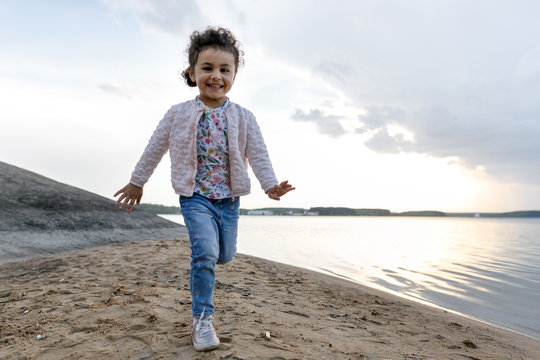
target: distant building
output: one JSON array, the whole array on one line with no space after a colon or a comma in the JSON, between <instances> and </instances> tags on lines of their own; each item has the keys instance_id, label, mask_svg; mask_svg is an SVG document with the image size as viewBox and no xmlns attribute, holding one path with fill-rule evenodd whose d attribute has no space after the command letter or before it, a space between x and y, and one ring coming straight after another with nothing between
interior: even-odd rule
<instances>
[{"instance_id":1,"label":"distant building","mask_svg":"<svg viewBox=\"0 0 540 360\"><path fill-rule=\"evenodd\" d=\"M296 216L318 216L319 214L318 212L314 211L309 211L305 210L305 211L301 213L299 212L290 212L289 215Z\"/></svg>"},{"instance_id":2,"label":"distant building","mask_svg":"<svg viewBox=\"0 0 540 360\"><path fill-rule=\"evenodd\" d=\"M274 214L274 212L270 210L250 210L245 214L250 215L267 216L273 216Z\"/></svg>"}]
</instances>

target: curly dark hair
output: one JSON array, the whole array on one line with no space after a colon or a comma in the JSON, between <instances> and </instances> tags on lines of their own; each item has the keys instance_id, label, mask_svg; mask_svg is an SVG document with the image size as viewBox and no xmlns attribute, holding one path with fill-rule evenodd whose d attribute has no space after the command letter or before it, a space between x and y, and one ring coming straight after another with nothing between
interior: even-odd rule
<instances>
[{"instance_id":1,"label":"curly dark hair","mask_svg":"<svg viewBox=\"0 0 540 360\"><path fill-rule=\"evenodd\" d=\"M238 66L243 64L243 58L244 52L240 48L240 44L233 34L228 29L220 27L218 28L209 27L203 32L194 31L190 37L190 43L186 51L188 55L189 67L182 72L182 76L188 86L195 87L198 85L189 78L189 69L195 66L200 52L209 48L219 49L230 52L234 56L235 62L235 68L238 69Z\"/></svg>"}]
</instances>

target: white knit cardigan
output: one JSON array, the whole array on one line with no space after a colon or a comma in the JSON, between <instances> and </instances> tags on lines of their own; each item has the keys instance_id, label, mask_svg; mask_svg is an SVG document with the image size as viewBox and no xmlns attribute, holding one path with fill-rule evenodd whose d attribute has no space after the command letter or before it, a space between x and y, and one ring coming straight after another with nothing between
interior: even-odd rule
<instances>
[{"instance_id":1,"label":"white knit cardigan","mask_svg":"<svg viewBox=\"0 0 540 360\"><path fill-rule=\"evenodd\" d=\"M196 140L198 123L203 114L204 110L197 105L195 99L172 106L159 123L135 168L132 174L130 182L136 186L143 187L150 177L165 153L169 150L171 161L171 183L177 195L192 196L195 188L195 178L197 171L197 157ZM250 181L247 169L248 161L261 185L262 189L266 192L278 183L259 127L254 116L249 110L229 101L225 109L225 113L227 120L231 191L233 197L239 197L250 193Z\"/></svg>"}]
</instances>

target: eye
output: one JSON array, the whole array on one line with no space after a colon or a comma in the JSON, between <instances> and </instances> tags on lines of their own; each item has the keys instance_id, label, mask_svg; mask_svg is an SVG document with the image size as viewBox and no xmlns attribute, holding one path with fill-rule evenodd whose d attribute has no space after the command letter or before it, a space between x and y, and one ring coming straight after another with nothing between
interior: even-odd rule
<instances>
[{"instance_id":1,"label":"eye","mask_svg":"<svg viewBox=\"0 0 540 360\"><path fill-rule=\"evenodd\" d=\"M211 71L212 70L211 67L207 66L206 66L202 68L202 70L207 71Z\"/></svg>"},{"instance_id":2,"label":"eye","mask_svg":"<svg viewBox=\"0 0 540 360\"><path fill-rule=\"evenodd\" d=\"M231 71L225 68L220 70L222 71L220 72L227 73Z\"/></svg>"}]
</instances>

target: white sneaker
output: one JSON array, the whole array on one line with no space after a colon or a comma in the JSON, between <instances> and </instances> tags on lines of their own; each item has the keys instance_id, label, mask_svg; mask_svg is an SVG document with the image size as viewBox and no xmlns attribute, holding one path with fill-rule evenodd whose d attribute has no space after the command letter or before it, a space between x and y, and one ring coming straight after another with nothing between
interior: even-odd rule
<instances>
[{"instance_id":1,"label":"white sneaker","mask_svg":"<svg viewBox=\"0 0 540 360\"><path fill-rule=\"evenodd\" d=\"M193 334L192 332L193 345L196 351L203 351L212 350L216 348L221 344L215 332L212 315L209 315L203 318L204 312L200 318L194 318L193 321Z\"/></svg>"}]
</instances>

